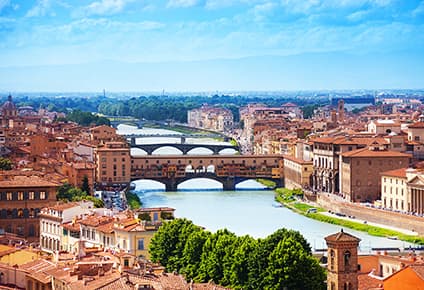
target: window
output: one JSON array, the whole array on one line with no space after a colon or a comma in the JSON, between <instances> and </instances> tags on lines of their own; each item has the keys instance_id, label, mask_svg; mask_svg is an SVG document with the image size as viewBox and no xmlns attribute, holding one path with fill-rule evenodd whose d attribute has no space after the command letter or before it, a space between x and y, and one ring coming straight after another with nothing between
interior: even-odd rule
<instances>
[{"instance_id":1,"label":"window","mask_svg":"<svg viewBox=\"0 0 424 290\"><path fill-rule=\"evenodd\" d=\"M16 193L18 194L18 200L23 200L24 198L24 194L25 193L21 192Z\"/></svg>"},{"instance_id":2,"label":"window","mask_svg":"<svg viewBox=\"0 0 424 290\"><path fill-rule=\"evenodd\" d=\"M334 270L335 256L334 250L331 250L330 253L330 266L331 270Z\"/></svg>"},{"instance_id":3,"label":"window","mask_svg":"<svg viewBox=\"0 0 424 290\"><path fill-rule=\"evenodd\" d=\"M125 267L129 267L129 260L128 259L124 259L124 265Z\"/></svg>"},{"instance_id":4,"label":"window","mask_svg":"<svg viewBox=\"0 0 424 290\"><path fill-rule=\"evenodd\" d=\"M46 192L44 191L42 191L38 194L40 194L40 199L42 200L46 199Z\"/></svg>"},{"instance_id":5,"label":"window","mask_svg":"<svg viewBox=\"0 0 424 290\"><path fill-rule=\"evenodd\" d=\"M139 239L138 242L138 248L136 249L140 250L144 250L144 239Z\"/></svg>"},{"instance_id":6,"label":"window","mask_svg":"<svg viewBox=\"0 0 424 290\"><path fill-rule=\"evenodd\" d=\"M12 200L12 192L7 192L6 194L6 198L8 201Z\"/></svg>"},{"instance_id":7,"label":"window","mask_svg":"<svg viewBox=\"0 0 424 290\"><path fill-rule=\"evenodd\" d=\"M33 191L30 191L28 194L29 201L30 200L34 200L35 195Z\"/></svg>"},{"instance_id":8,"label":"window","mask_svg":"<svg viewBox=\"0 0 424 290\"><path fill-rule=\"evenodd\" d=\"M94 229L91 233L91 239L94 240L95 240L95 233Z\"/></svg>"},{"instance_id":9,"label":"window","mask_svg":"<svg viewBox=\"0 0 424 290\"><path fill-rule=\"evenodd\" d=\"M351 253L349 251L345 251L344 256L344 264L345 268L348 268L350 264Z\"/></svg>"}]
</instances>

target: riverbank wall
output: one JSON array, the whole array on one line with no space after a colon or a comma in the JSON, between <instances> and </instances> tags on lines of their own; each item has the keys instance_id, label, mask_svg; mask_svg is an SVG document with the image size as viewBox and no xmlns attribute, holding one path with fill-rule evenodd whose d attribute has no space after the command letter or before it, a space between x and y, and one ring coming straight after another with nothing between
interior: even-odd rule
<instances>
[{"instance_id":1,"label":"riverbank wall","mask_svg":"<svg viewBox=\"0 0 424 290\"><path fill-rule=\"evenodd\" d=\"M393 212L388 211L376 208L370 208L352 203L340 201L333 199L326 194L319 193L317 196L317 203L324 208L330 210L344 214L348 216L354 216L359 219L368 221L384 225L396 227L409 230L413 230L420 235L424 235L424 218L420 217Z\"/></svg>"}]
</instances>

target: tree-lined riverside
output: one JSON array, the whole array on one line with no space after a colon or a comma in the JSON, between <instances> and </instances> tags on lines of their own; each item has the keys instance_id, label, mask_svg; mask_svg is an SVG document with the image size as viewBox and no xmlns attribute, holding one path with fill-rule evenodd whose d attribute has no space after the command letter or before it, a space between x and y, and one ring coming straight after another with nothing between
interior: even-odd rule
<instances>
[{"instance_id":1,"label":"tree-lined riverside","mask_svg":"<svg viewBox=\"0 0 424 290\"><path fill-rule=\"evenodd\" d=\"M235 289L285 289L325 289L325 271L312 256L310 246L301 234L296 231L281 229L263 239L255 239L247 235L243 236L238 236L227 230L218 230L215 234L207 231L185 219L177 219L173 221L165 223L153 237L150 247L151 259L164 265L167 271L176 271L184 275L186 279L201 282L213 281L218 284L231 287Z\"/></svg>"}]
</instances>

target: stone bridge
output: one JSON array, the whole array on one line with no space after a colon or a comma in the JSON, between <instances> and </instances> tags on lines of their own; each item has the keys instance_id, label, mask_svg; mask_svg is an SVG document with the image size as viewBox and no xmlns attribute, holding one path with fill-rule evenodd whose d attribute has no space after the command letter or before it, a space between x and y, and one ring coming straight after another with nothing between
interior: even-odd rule
<instances>
[{"instance_id":1,"label":"stone bridge","mask_svg":"<svg viewBox=\"0 0 424 290\"><path fill-rule=\"evenodd\" d=\"M167 191L176 191L179 184L185 181L195 178L209 178L221 182L223 185L224 190L234 190L236 185L241 182L247 180L260 178L274 181L278 187L284 186L283 165L283 157L279 155L215 155L193 156L189 155L171 156L156 155L152 156L147 156L139 157L132 157L131 180L150 179L164 183Z\"/></svg>"},{"instance_id":2,"label":"stone bridge","mask_svg":"<svg viewBox=\"0 0 424 290\"><path fill-rule=\"evenodd\" d=\"M144 150L148 155L152 155L154 151L162 147L172 147L177 149L181 151L185 155L191 150L197 148L204 148L208 149L212 151L214 155L218 155L221 150L228 149L233 149L239 152L239 147L230 144L226 145L203 144L173 143L148 144L136 144L132 140L131 144L131 148L138 148Z\"/></svg>"}]
</instances>

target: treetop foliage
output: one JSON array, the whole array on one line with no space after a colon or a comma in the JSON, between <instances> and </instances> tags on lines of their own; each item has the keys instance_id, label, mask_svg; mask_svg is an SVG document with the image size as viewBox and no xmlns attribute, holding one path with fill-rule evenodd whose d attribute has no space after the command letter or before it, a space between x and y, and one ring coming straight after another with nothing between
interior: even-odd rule
<instances>
[{"instance_id":1,"label":"treetop foliage","mask_svg":"<svg viewBox=\"0 0 424 290\"><path fill-rule=\"evenodd\" d=\"M176 271L184 275L186 279L201 282L213 281L218 284L236 289L294 289L325 289L325 272L316 259L312 256L310 246L299 232L285 229L280 229L263 239L255 239L247 235L240 237L225 229L212 233L203 229L186 219L176 219L164 224L153 237L150 246L150 252L152 261L161 263L169 271Z\"/></svg>"}]
</instances>

